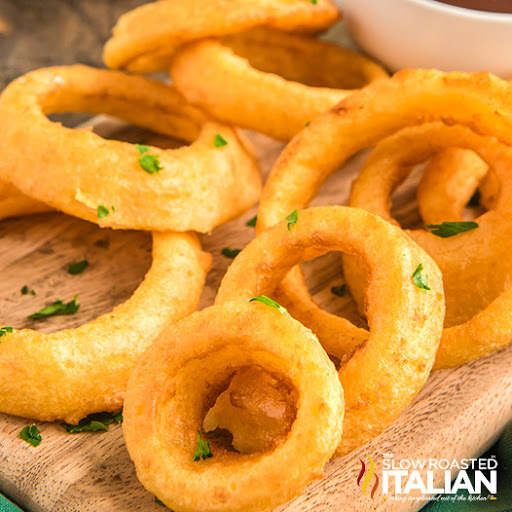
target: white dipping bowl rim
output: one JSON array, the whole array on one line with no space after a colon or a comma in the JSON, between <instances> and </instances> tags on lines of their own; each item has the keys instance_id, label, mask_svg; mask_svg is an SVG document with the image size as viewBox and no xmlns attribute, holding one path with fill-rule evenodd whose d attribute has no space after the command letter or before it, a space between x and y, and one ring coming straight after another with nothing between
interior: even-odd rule
<instances>
[{"instance_id":1,"label":"white dipping bowl rim","mask_svg":"<svg viewBox=\"0 0 512 512\"><path fill-rule=\"evenodd\" d=\"M344 22L349 34L358 47L392 71L409 68L434 68L446 71L463 71L467 72L488 71L508 80L512 80L512 54L507 48L512 48L512 13L487 12L443 3L435 0L390 0L385 13L386 0L336 0L341 10ZM410 18L411 23L402 27L393 26L393 21L398 20L403 23ZM423 15L425 23L419 21ZM474 34L474 37L468 37L468 33ZM432 27L439 29L438 34ZM375 5L375 12L370 8Z\"/></svg>"}]
</instances>

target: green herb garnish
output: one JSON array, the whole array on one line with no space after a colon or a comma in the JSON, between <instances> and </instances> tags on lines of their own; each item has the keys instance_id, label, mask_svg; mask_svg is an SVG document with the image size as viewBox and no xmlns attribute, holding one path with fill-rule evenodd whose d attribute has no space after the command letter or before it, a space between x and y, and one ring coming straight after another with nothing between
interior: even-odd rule
<instances>
[{"instance_id":1,"label":"green herb garnish","mask_svg":"<svg viewBox=\"0 0 512 512\"><path fill-rule=\"evenodd\" d=\"M159 499L155 496L154 501L157 504L161 506L162 506L166 507L165 503Z\"/></svg>"},{"instance_id":2,"label":"green herb garnish","mask_svg":"<svg viewBox=\"0 0 512 512\"><path fill-rule=\"evenodd\" d=\"M26 285L24 285L21 290L21 294L26 295L30 294L31 295L36 295L36 293L34 289L30 290L28 286Z\"/></svg>"},{"instance_id":3,"label":"green herb garnish","mask_svg":"<svg viewBox=\"0 0 512 512\"><path fill-rule=\"evenodd\" d=\"M261 296L254 297L249 300L249 302L257 301L262 303L268 306L275 308L279 310L281 314L285 314L287 312L286 308L285 308L275 301L264 295L259 295Z\"/></svg>"},{"instance_id":4,"label":"green herb garnish","mask_svg":"<svg viewBox=\"0 0 512 512\"><path fill-rule=\"evenodd\" d=\"M28 425L23 428L20 433L20 438L30 444L34 447L36 447L42 442L42 437L38 428L35 424L31 424L33 425Z\"/></svg>"},{"instance_id":5,"label":"green herb garnish","mask_svg":"<svg viewBox=\"0 0 512 512\"><path fill-rule=\"evenodd\" d=\"M215 148L223 147L224 146L228 144L228 142L222 135L218 134L216 134L214 138L213 144Z\"/></svg>"},{"instance_id":6,"label":"green herb garnish","mask_svg":"<svg viewBox=\"0 0 512 512\"><path fill-rule=\"evenodd\" d=\"M441 237L446 238L454 236L460 233L474 229L478 227L478 223L471 221L463 221L459 222L444 222L440 224L434 224L426 225L427 229L431 230L432 234Z\"/></svg>"},{"instance_id":7,"label":"green herb garnish","mask_svg":"<svg viewBox=\"0 0 512 512\"><path fill-rule=\"evenodd\" d=\"M232 249L227 247L222 249L222 255L223 255L228 258L233 259L241 252L241 249Z\"/></svg>"},{"instance_id":8,"label":"green herb garnish","mask_svg":"<svg viewBox=\"0 0 512 512\"><path fill-rule=\"evenodd\" d=\"M134 144L134 145L138 151L141 156L145 153L147 152L151 149L149 146L137 144Z\"/></svg>"},{"instance_id":9,"label":"green herb garnish","mask_svg":"<svg viewBox=\"0 0 512 512\"><path fill-rule=\"evenodd\" d=\"M80 274L89 266L89 262L86 260L81 260L81 261L69 264L68 271L69 274L76 275Z\"/></svg>"},{"instance_id":10,"label":"green herb garnish","mask_svg":"<svg viewBox=\"0 0 512 512\"><path fill-rule=\"evenodd\" d=\"M288 222L287 227L288 231L290 231L292 225L296 225L298 218L298 211L297 209L295 210L285 218Z\"/></svg>"},{"instance_id":11,"label":"green herb garnish","mask_svg":"<svg viewBox=\"0 0 512 512\"><path fill-rule=\"evenodd\" d=\"M160 164L158 155L145 154L139 158L139 164L143 170L150 174L154 174L159 172L163 168Z\"/></svg>"},{"instance_id":12,"label":"green herb garnish","mask_svg":"<svg viewBox=\"0 0 512 512\"><path fill-rule=\"evenodd\" d=\"M342 284L342 285L332 287L331 290L332 293L337 296L342 297L345 295L346 288L346 284Z\"/></svg>"},{"instance_id":13,"label":"green herb garnish","mask_svg":"<svg viewBox=\"0 0 512 512\"><path fill-rule=\"evenodd\" d=\"M151 148L145 145L135 144L135 146L138 151L140 155L139 160L139 164L141 168L145 171L150 174L154 174L159 172L163 168L160 164L159 157L158 155L146 154Z\"/></svg>"},{"instance_id":14,"label":"green herb garnish","mask_svg":"<svg viewBox=\"0 0 512 512\"><path fill-rule=\"evenodd\" d=\"M9 326L5 326L0 328L0 338L10 333L13 333L13 327Z\"/></svg>"},{"instance_id":15,"label":"green herb garnish","mask_svg":"<svg viewBox=\"0 0 512 512\"><path fill-rule=\"evenodd\" d=\"M109 211L107 207L103 205L99 205L97 208L97 215L100 219L105 217L109 215L110 212Z\"/></svg>"},{"instance_id":16,"label":"green herb garnish","mask_svg":"<svg viewBox=\"0 0 512 512\"><path fill-rule=\"evenodd\" d=\"M65 304L62 300L56 300L51 304L45 307L39 311L35 313L28 316L28 318L33 320L38 319L54 316L61 315L68 315L75 314L79 309L81 305L76 302L77 296L76 294L73 299Z\"/></svg>"},{"instance_id":17,"label":"green herb garnish","mask_svg":"<svg viewBox=\"0 0 512 512\"><path fill-rule=\"evenodd\" d=\"M77 425L71 425L63 422L61 425L69 433L77 433L97 431L105 431L109 429L109 425L113 423L122 423L123 420L122 411L117 412L104 412L91 414L86 417L81 419Z\"/></svg>"},{"instance_id":18,"label":"green herb garnish","mask_svg":"<svg viewBox=\"0 0 512 512\"><path fill-rule=\"evenodd\" d=\"M210 447L209 441L204 440L199 430L197 430L198 440L197 447L193 456L193 461L198 461L202 458L204 460L213 457Z\"/></svg>"},{"instance_id":19,"label":"green herb garnish","mask_svg":"<svg viewBox=\"0 0 512 512\"><path fill-rule=\"evenodd\" d=\"M257 215L253 217L246 222L246 226L251 227L255 227L257 222Z\"/></svg>"},{"instance_id":20,"label":"green herb garnish","mask_svg":"<svg viewBox=\"0 0 512 512\"><path fill-rule=\"evenodd\" d=\"M317 5L317 0L310 0L311 3L315 5Z\"/></svg>"},{"instance_id":21,"label":"green herb garnish","mask_svg":"<svg viewBox=\"0 0 512 512\"><path fill-rule=\"evenodd\" d=\"M427 274L423 273L423 267L421 262L417 267L412 276L412 281L422 292L426 293L426 291L431 290L428 284L428 278Z\"/></svg>"}]
</instances>

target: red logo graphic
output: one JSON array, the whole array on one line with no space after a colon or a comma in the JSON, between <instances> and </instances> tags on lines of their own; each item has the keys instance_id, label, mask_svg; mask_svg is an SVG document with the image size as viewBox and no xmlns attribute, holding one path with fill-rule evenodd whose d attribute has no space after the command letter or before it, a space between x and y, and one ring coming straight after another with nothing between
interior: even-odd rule
<instances>
[{"instance_id":1,"label":"red logo graphic","mask_svg":"<svg viewBox=\"0 0 512 512\"><path fill-rule=\"evenodd\" d=\"M375 476L375 482L371 491L370 497L373 499L379 483L379 477L375 473L375 465L371 457L368 456L369 461L370 461L368 473L366 475L361 486L361 481L366 471L366 466L364 462L360 458L361 465L361 469L357 479L357 485L361 487L363 495L366 496L366 490L373 476Z\"/></svg>"}]
</instances>

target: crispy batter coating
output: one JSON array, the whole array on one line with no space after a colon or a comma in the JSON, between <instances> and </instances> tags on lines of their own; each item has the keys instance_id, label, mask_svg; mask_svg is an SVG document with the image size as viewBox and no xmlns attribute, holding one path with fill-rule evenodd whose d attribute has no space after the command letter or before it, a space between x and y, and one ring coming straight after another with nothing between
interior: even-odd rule
<instances>
[{"instance_id":1,"label":"crispy batter coating","mask_svg":"<svg viewBox=\"0 0 512 512\"><path fill-rule=\"evenodd\" d=\"M121 409L129 376L139 356L153 341L164 328L194 311L197 306L210 263L210 256L202 251L196 235L191 233L154 233L153 238L153 263L144 280L131 297L112 311L80 327L47 334L25 329L3 336L0 341L0 412L46 421L63 420L74 423L91 413Z\"/></svg>"},{"instance_id":2,"label":"crispy batter coating","mask_svg":"<svg viewBox=\"0 0 512 512\"><path fill-rule=\"evenodd\" d=\"M123 429L128 450L136 466L138 478L146 488L176 512L209 511L267 511L299 494L311 480L321 476L323 466L332 454L340 439L344 404L341 386L334 367L313 334L288 315L258 302L237 301L213 306L191 315L165 331L141 357L130 379L125 402ZM285 382L295 400L296 415L290 428L283 437L266 449L249 453L240 453L210 439L212 458L194 461L193 457L198 443L197 431L202 432L205 416L236 375L249 368L258 368Z\"/></svg>"},{"instance_id":3,"label":"crispy batter coating","mask_svg":"<svg viewBox=\"0 0 512 512\"><path fill-rule=\"evenodd\" d=\"M160 0L139 7L121 16L113 30L113 34L104 47L103 60L108 67L115 69L124 69L141 73L167 70L176 50L184 44L201 39L236 33L255 27L264 26L290 32L313 33L325 30L339 18L339 13L335 5L329 0L319 0L314 4L308 0L208 0L188 0L183 2L172 0Z\"/></svg>"},{"instance_id":4,"label":"crispy batter coating","mask_svg":"<svg viewBox=\"0 0 512 512\"><path fill-rule=\"evenodd\" d=\"M512 148L499 142L495 138L482 136L463 126L447 126L442 123L429 123L400 131L378 143L353 185L349 204L356 207L362 207L392 222L389 197L392 192L407 176L411 168L450 147L462 148L476 153L480 159L478 167L480 176L490 167L500 186L495 205L475 220L479 228L447 238L440 237L425 229L406 230L407 234L427 251L437 263L442 272L447 306L444 330L436 360L435 368L453 367L490 354L507 346L512 340L512 324L506 311L512 310L511 270L508 258L512 250L512 226L509 219L512 208L512 189L509 184L512 165ZM363 282L356 264L345 259L344 264L347 279L357 301L361 304ZM460 168L456 174L468 175L468 181L474 185L473 174L474 166ZM442 216L439 222L461 220Z\"/></svg>"},{"instance_id":5,"label":"crispy batter coating","mask_svg":"<svg viewBox=\"0 0 512 512\"><path fill-rule=\"evenodd\" d=\"M0 97L0 147L4 155L0 162L0 179L11 182L24 193L66 213L111 228L208 232L214 227L241 214L257 201L261 185L259 167L249 143L231 127L213 120L188 103L171 87L156 80L78 65L43 69L32 72L10 83ZM89 130L69 129L50 121L45 114L69 111L82 111L114 115L134 124L191 142L190 146L164 150L150 145L147 155L157 155L162 170L154 174L147 173L139 163L140 154L135 145L113 140L106 140ZM221 147L214 147L217 133L228 143ZM99 206L107 207L109 214L100 218L97 211Z\"/></svg>"},{"instance_id":6,"label":"crispy batter coating","mask_svg":"<svg viewBox=\"0 0 512 512\"><path fill-rule=\"evenodd\" d=\"M220 40L209 39L190 44L178 52L172 62L170 71L173 82L188 101L199 106L219 119L266 134L279 140L288 141L318 114L323 113L358 88L387 75L383 68L362 55L334 44L304 36L260 28L225 37Z\"/></svg>"},{"instance_id":7,"label":"crispy batter coating","mask_svg":"<svg viewBox=\"0 0 512 512\"><path fill-rule=\"evenodd\" d=\"M328 112L317 117L290 142L278 159L264 187L258 213L258 230L267 229L295 209L307 206L327 177L359 150L372 146L400 129L438 120L449 125L460 124L478 134L492 136L507 146L512 145L512 85L488 73L445 73L434 70L405 70L388 79L379 80L346 98ZM486 355L507 345L512 338L512 324L508 320L510 281L494 274L486 284L459 287L463 303L471 305L471 309L464 312L474 314L469 323L454 325L445 330L435 368L455 366L469 360ZM320 331L315 331L315 326L324 325L326 334L342 330L346 323L316 307L311 307L313 302L301 278L299 269L294 269L279 286L292 305L298 303L299 307L289 311L314 330L322 341L323 337ZM490 228L497 238L482 240L474 247L475 261L484 262L482 256L489 252L483 245L494 246L497 241L500 253L507 243L500 246L498 240L511 239L509 232L510 223L504 218L483 216L487 219L495 219L497 226ZM475 233L467 233L446 241L454 268L466 261L463 239L482 236ZM467 284L473 275L479 284L486 281L475 275L487 272L483 267L488 263L480 263L476 266L463 265L464 280ZM378 198L377 183L372 181L364 200L350 203L377 212L369 201ZM453 313L458 297L446 289L448 319ZM494 198L497 188L493 181L486 194L490 203L502 201L500 197ZM355 286L353 278L351 287L357 300L362 304L364 285ZM354 332L347 341L347 346L357 342L360 332ZM422 245L426 239L433 240L428 233L423 233L415 239ZM478 312L478 303L487 307L487 312ZM385 173L378 176L380 180L387 180ZM454 272L453 282L460 277ZM365 275L359 267L358 276ZM506 266L507 256L500 267ZM430 246L424 245L428 253Z\"/></svg>"},{"instance_id":8,"label":"crispy batter coating","mask_svg":"<svg viewBox=\"0 0 512 512\"><path fill-rule=\"evenodd\" d=\"M338 346L338 336L322 341L328 353L338 356L341 360L339 375L345 393L346 407L342 440L335 455L345 454L382 432L412 400L422 387L431 370L440 339L444 314L444 304L441 275L436 265L426 252L417 245L397 227L362 209L332 206L299 210L297 223L288 229L288 219L261 233L236 257L223 279L216 300L216 304L237 300L248 300L254 296L271 294L293 266L335 250L361 257L370 269L370 280L366 293L365 311L369 327L366 340L347 353ZM429 291L422 291L412 280L413 275L420 264L428 278Z\"/></svg>"}]
</instances>

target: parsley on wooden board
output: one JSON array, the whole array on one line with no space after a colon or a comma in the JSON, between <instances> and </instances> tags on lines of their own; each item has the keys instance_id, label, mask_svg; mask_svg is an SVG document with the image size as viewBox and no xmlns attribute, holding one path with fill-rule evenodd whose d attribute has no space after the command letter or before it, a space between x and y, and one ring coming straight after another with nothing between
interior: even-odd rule
<instances>
[{"instance_id":1,"label":"parsley on wooden board","mask_svg":"<svg viewBox=\"0 0 512 512\"><path fill-rule=\"evenodd\" d=\"M76 294L73 299L66 303L59 299L56 300L51 304L45 307L39 311L28 316L28 318L34 320L53 316L62 315L68 315L75 314L79 309L81 305L76 302L77 296Z\"/></svg>"}]
</instances>

